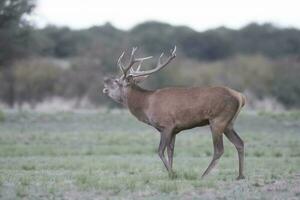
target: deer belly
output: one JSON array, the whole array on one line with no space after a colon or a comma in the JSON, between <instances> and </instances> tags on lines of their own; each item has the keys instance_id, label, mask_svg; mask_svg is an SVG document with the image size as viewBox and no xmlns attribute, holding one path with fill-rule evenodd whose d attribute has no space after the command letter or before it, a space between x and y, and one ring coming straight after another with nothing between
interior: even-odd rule
<instances>
[{"instance_id":1,"label":"deer belly","mask_svg":"<svg viewBox=\"0 0 300 200\"><path fill-rule=\"evenodd\" d=\"M203 112L196 109L191 109L193 110L181 110L181 112L176 112L174 116L173 114L173 119L175 123L175 126L180 129L187 129L195 127L207 125L209 122L208 123L208 119L206 116Z\"/></svg>"}]
</instances>

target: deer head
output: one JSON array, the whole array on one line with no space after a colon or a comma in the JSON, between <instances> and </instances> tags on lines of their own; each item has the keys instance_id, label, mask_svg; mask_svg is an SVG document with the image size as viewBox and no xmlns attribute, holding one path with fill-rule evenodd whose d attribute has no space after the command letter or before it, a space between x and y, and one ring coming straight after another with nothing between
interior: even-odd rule
<instances>
[{"instance_id":1,"label":"deer head","mask_svg":"<svg viewBox=\"0 0 300 200\"><path fill-rule=\"evenodd\" d=\"M141 71L141 66L144 60L152 58L152 56L141 58L136 58L135 53L137 49L136 47L133 48L127 65L124 65L122 62L125 52L123 52L119 58L117 63L122 73L121 77L108 77L104 78L104 86L103 93L107 95L115 101L119 103L124 103L124 99L126 95L126 89L135 85L143 81L150 75L164 68L168 64L176 57L176 46L170 51L170 55L164 62L162 60L164 53L161 54L158 60L156 67L150 70ZM134 64L138 64L136 69L133 68Z\"/></svg>"}]
</instances>

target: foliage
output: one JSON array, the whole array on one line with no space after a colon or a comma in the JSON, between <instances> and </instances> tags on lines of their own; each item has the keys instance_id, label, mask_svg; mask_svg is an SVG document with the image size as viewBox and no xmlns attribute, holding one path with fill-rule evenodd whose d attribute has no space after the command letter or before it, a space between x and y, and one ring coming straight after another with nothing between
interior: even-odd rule
<instances>
[{"instance_id":1,"label":"foliage","mask_svg":"<svg viewBox=\"0 0 300 200\"><path fill-rule=\"evenodd\" d=\"M210 61L217 60L229 57L233 54L233 45L235 45L231 42L227 40L229 39L223 37L216 31L208 31L210 32L199 33L195 33L183 39L182 44L183 50L188 57L196 58L200 60L206 60Z\"/></svg>"},{"instance_id":2,"label":"foliage","mask_svg":"<svg viewBox=\"0 0 300 200\"><path fill-rule=\"evenodd\" d=\"M66 27L61 27L49 26L36 31L41 40L49 40L53 42L44 43L43 48L49 50L41 50L44 55L51 55L57 57L72 57L84 52L98 42L102 41L102 47L108 50L112 48L118 48L118 50L131 46L141 46L143 50L150 54L155 54L163 50L167 50L175 44L181 49L181 53L191 58L207 61L224 59L236 54L261 54L266 57L277 58L283 57L289 55L298 55L300 52L300 43L299 30L290 28L283 29L270 24L263 24L261 25L253 23L246 26L238 30L234 30L223 27L202 32L198 32L187 27L179 26L172 26L168 24L156 22L145 22L134 27L127 32L116 28L108 23L102 26L95 26L88 29L76 30L72 30Z\"/></svg>"},{"instance_id":3,"label":"foliage","mask_svg":"<svg viewBox=\"0 0 300 200\"><path fill-rule=\"evenodd\" d=\"M31 34L32 30L25 17L31 13L33 9L35 4L35 0L2 0L0 3L0 47L1 51L0 56L0 71L2 74L2 80L4 83L1 88L1 99L7 103L12 107L15 102L14 79L12 74L12 70L11 65L14 60L28 56L33 49L29 48L32 41Z\"/></svg>"},{"instance_id":4,"label":"foliage","mask_svg":"<svg viewBox=\"0 0 300 200\"><path fill-rule=\"evenodd\" d=\"M7 63L16 57L20 56L26 53L29 36L28 27L26 20L24 20L24 16L29 14L33 10L34 6L34 0L2 0L0 3L0 41L1 39L0 46L1 51L0 58L0 66L4 67L6 63Z\"/></svg>"},{"instance_id":5,"label":"foliage","mask_svg":"<svg viewBox=\"0 0 300 200\"><path fill-rule=\"evenodd\" d=\"M62 74L62 70L54 63L50 61L41 59L34 59L32 60L27 60L21 61L15 64L13 72L15 79L15 88L16 100L19 105L21 105L25 102L29 102L33 108L36 104L36 103L42 101L47 97L55 95L55 90L57 86L57 82Z\"/></svg>"},{"instance_id":6,"label":"foliage","mask_svg":"<svg viewBox=\"0 0 300 200\"><path fill-rule=\"evenodd\" d=\"M156 64L155 60L162 51L166 52L175 45L178 47L177 58L172 62L172 66L149 78L144 86L149 89L175 85L223 85L232 87L240 91L248 91L258 98L274 97L288 108L300 107L298 100L300 96L299 86L298 82L300 61L297 57L300 53L300 30L292 28L280 28L270 24L260 24L252 23L238 30L230 29L223 27L200 32L184 26L174 26L164 23L152 21L139 24L127 31L117 29L111 23L79 30L73 30L67 27L58 27L51 25L41 29L30 27L24 17L32 11L35 1L25 0L8 0L0 5L0 11L7 14L0 16L0 47L5 50L0 55L0 99L12 106L22 98L22 102L41 101L47 97L54 95L58 95L62 97L76 99L76 106L80 105L84 99L96 105L101 104L114 105L105 97L100 94L101 90L103 77L107 75L115 75L119 73L116 63L118 56L125 50L130 51L129 46L139 46L138 56L145 55L153 55L155 59L144 63L145 68L150 67ZM30 92L24 94L25 89L22 85L28 85L29 79L34 82L35 77L27 75L27 80L16 76L12 69L13 62L17 62L19 72L39 68L26 67L22 70L20 59L31 54L28 62L40 58L51 60L59 60L69 64L64 70L57 71L56 89L45 87L41 84L35 85L37 91L49 90L45 96L42 92L40 98L28 96L37 95ZM7 5L19 5L11 8ZM1 18L6 25L1 24Z\"/></svg>"},{"instance_id":7,"label":"foliage","mask_svg":"<svg viewBox=\"0 0 300 200\"><path fill-rule=\"evenodd\" d=\"M300 87L299 83L300 67L300 63L298 58L289 57L288 59L281 60L280 62L276 63L274 71L275 76L272 85L272 89L271 91L273 96L274 96L281 102L287 106L291 108L292 107L300 107L300 101L299 103L300 95Z\"/></svg>"},{"instance_id":8,"label":"foliage","mask_svg":"<svg viewBox=\"0 0 300 200\"><path fill-rule=\"evenodd\" d=\"M100 84L101 86L102 77L101 60L97 59L89 59L85 57L80 57L73 60L70 69L63 72L62 78L60 80L58 85L60 86L59 91L59 95L63 96L67 98L72 98L76 99L76 106L80 106L82 100L87 96L95 94L97 95L89 98L93 102L100 100L101 102L101 95L99 95L101 91Z\"/></svg>"},{"instance_id":9,"label":"foliage","mask_svg":"<svg viewBox=\"0 0 300 200\"><path fill-rule=\"evenodd\" d=\"M76 30L51 26L35 31L41 38L39 53L44 56L52 56L70 60L72 67L65 71L61 82L60 95L69 98L75 98L79 106L82 99L87 98L94 104L108 103L106 98L100 95L103 76L109 74L118 74L116 60L123 50L127 50L131 46L140 46L139 54L156 56L162 51L168 51L175 43L178 47L178 58L173 62L173 66L150 78L144 85L148 88L154 88L173 85L226 85L241 91L249 90L259 98L267 96L274 96L288 107L294 107L299 105L295 101L300 93L297 88L297 78L300 74L296 69L300 62L294 59L293 66L288 69L281 63L290 64L286 58L299 53L300 45L299 40L299 30L293 29L281 29L269 24L251 24L239 30L232 30L223 27L203 32L197 32L187 27L178 27L156 22L147 22L138 25L127 32L117 29L108 23L102 26L95 26L88 29ZM289 71L286 76L282 74L278 68ZM143 64L151 66L155 65L154 60ZM282 79L288 84L282 85ZM283 86L289 88L284 90Z\"/></svg>"}]
</instances>

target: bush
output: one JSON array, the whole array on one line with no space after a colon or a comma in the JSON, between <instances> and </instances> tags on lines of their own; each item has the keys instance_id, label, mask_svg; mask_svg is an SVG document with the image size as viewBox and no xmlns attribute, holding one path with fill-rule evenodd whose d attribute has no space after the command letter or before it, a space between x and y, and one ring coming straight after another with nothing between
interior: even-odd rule
<instances>
[{"instance_id":1,"label":"bush","mask_svg":"<svg viewBox=\"0 0 300 200\"><path fill-rule=\"evenodd\" d=\"M275 74L271 90L273 96L274 96L287 107L289 108L296 107L300 108L300 86L299 82L300 72L300 61L296 59L290 58L288 59L284 59L277 62L274 70Z\"/></svg>"},{"instance_id":2,"label":"bush","mask_svg":"<svg viewBox=\"0 0 300 200\"><path fill-rule=\"evenodd\" d=\"M57 64L50 60L40 59L30 59L32 60L21 61L15 64L14 68L15 86L15 92L17 104L21 106L24 102L28 102L33 107L39 102L43 101L47 97L54 95L58 80L62 70Z\"/></svg>"}]
</instances>

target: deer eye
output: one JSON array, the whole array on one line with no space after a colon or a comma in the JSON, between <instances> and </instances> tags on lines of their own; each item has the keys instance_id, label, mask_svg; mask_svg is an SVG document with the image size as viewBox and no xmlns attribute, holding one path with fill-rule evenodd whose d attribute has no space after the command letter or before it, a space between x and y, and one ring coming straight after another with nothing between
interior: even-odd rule
<instances>
[{"instance_id":1,"label":"deer eye","mask_svg":"<svg viewBox=\"0 0 300 200\"><path fill-rule=\"evenodd\" d=\"M122 85L118 80L114 80L114 84L120 86Z\"/></svg>"}]
</instances>

